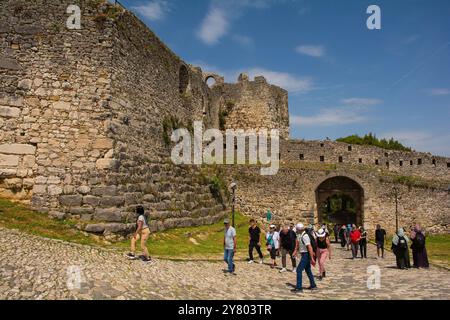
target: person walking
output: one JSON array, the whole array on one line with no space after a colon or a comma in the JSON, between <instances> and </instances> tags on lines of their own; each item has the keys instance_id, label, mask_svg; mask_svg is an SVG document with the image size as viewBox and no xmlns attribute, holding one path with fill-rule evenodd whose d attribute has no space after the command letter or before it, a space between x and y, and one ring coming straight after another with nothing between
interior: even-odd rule
<instances>
[{"instance_id":1,"label":"person walking","mask_svg":"<svg viewBox=\"0 0 450 320\"><path fill-rule=\"evenodd\" d=\"M263 262L263 255L261 251L261 246L260 239L261 231L259 227L257 225L255 219L251 219L250 221L249 234L249 259L248 263L250 264L254 262L253 253L253 251L255 248L259 256L259 263L262 264Z\"/></svg>"},{"instance_id":2,"label":"person walking","mask_svg":"<svg viewBox=\"0 0 450 320\"><path fill-rule=\"evenodd\" d=\"M342 248L344 248L346 244L347 240L346 242L346 227L347 226L343 225L342 226L339 230L339 236L341 247Z\"/></svg>"},{"instance_id":3,"label":"person walking","mask_svg":"<svg viewBox=\"0 0 450 320\"><path fill-rule=\"evenodd\" d=\"M353 225L352 230L350 233L350 238L352 254L352 259L354 259L357 257L359 249L359 242L361 239L361 234L359 230L357 229L355 225Z\"/></svg>"},{"instance_id":4,"label":"person walking","mask_svg":"<svg viewBox=\"0 0 450 320\"><path fill-rule=\"evenodd\" d=\"M228 269L225 271L231 274L235 274L235 266L233 258L236 251L237 244L236 239L236 231L234 227L230 226L230 222L229 219L225 219L224 222L225 229L224 232L224 238L223 242L224 250L224 261L227 263Z\"/></svg>"},{"instance_id":5,"label":"person walking","mask_svg":"<svg viewBox=\"0 0 450 320\"><path fill-rule=\"evenodd\" d=\"M380 258L380 251L381 253L381 258L384 258L384 247L386 235L386 231L385 230L381 228L380 224L377 224L375 234L375 238L377 249L377 257Z\"/></svg>"},{"instance_id":6,"label":"person walking","mask_svg":"<svg viewBox=\"0 0 450 320\"><path fill-rule=\"evenodd\" d=\"M409 248L408 247L409 240L406 235L403 228L399 228L397 232L394 236L392 240L392 250L396 257L397 268L402 269L406 269L410 268Z\"/></svg>"},{"instance_id":7,"label":"person walking","mask_svg":"<svg viewBox=\"0 0 450 320\"><path fill-rule=\"evenodd\" d=\"M416 268L429 268L429 263L427 255L426 245L426 237L419 224L415 224L417 225L412 229L410 236L412 242L411 246L413 259L413 266Z\"/></svg>"},{"instance_id":8,"label":"person walking","mask_svg":"<svg viewBox=\"0 0 450 320\"><path fill-rule=\"evenodd\" d=\"M333 232L335 240L335 243L338 243L339 237L340 226L338 224L334 224L333 228Z\"/></svg>"},{"instance_id":9,"label":"person walking","mask_svg":"<svg viewBox=\"0 0 450 320\"><path fill-rule=\"evenodd\" d=\"M367 258L367 231L365 231L364 227L361 226L360 229L361 237L359 242L361 258Z\"/></svg>"},{"instance_id":10,"label":"person walking","mask_svg":"<svg viewBox=\"0 0 450 320\"><path fill-rule=\"evenodd\" d=\"M346 237L346 241L347 251L349 251L351 246L351 243L350 234L352 230L352 228L351 224L348 224L346 227L346 231L345 235Z\"/></svg>"},{"instance_id":11,"label":"person walking","mask_svg":"<svg viewBox=\"0 0 450 320\"><path fill-rule=\"evenodd\" d=\"M271 268L275 268L277 266L276 261L277 251L279 248L279 234L276 230L276 226L274 225L270 225L270 227L269 231L266 236L266 242L267 250L269 251L272 261Z\"/></svg>"},{"instance_id":12,"label":"person walking","mask_svg":"<svg viewBox=\"0 0 450 320\"><path fill-rule=\"evenodd\" d=\"M270 222L272 219L272 214L270 210L271 209L268 209L266 215L267 222L271 223Z\"/></svg>"},{"instance_id":13,"label":"person walking","mask_svg":"<svg viewBox=\"0 0 450 320\"><path fill-rule=\"evenodd\" d=\"M296 272L297 277L296 286L291 292L298 293L303 291L302 282L302 274L304 270L308 277L310 284L309 290L316 290L317 288L311 268L311 266L315 266L315 254L312 247L310 242L310 238L306 232L303 224L299 223L296 227L297 235L296 246L294 252L295 257L299 252L301 256Z\"/></svg>"},{"instance_id":14,"label":"person walking","mask_svg":"<svg viewBox=\"0 0 450 320\"><path fill-rule=\"evenodd\" d=\"M292 271L295 271L296 267L296 260L294 255L293 255L295 248L296 235L294 231L290 229L288 225L285 225L280 233L280 244L282 263L282 268L279 273L285 272L287 271L286 266L286 257L289 253L289 255L291 259L292 267Z\"/></svg>"},{"instance_id":15,"label":"person walking","mask_svg":"<svg viewBox=\"0 0 450 320\"><path fill-rule=\"evenodd\" d=\"M318 230L317 235L317 258L319 266L319 271L320 275L317 279L322 280L326 275L325 268L325 264L327 257L331 260L331 246L329 236L324 229L323 230L322 228Z\"/></svg>"},{"instance_id":16,"label":"person walking","mask_svg":"<svg viewBox=\"0 0 450 320\"><path fill-rule=\"evenodd\" d=\"M143 206L139 205L136 208L136 213L138 216L136 223L136 230L131 239L131 252L127 254L128 258L133 260L138 259L135 255L136 251L136 244L139 239L141 240L140 243L141 249L143 253L140 257L144 262L151 262L151 260L147 246L147 241L149 237L150 233L148 222L148 213L145 213Z\"/></svg>"}]
</instances>

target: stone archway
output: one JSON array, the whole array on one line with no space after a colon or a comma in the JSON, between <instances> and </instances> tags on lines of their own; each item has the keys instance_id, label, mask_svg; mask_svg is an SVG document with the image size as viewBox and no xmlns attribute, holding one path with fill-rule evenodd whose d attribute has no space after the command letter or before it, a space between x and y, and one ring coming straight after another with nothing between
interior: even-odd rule
<instances>
[{"instance_id":1,"label":"stone archway","mask_svg":"<svg viewBox=\"0 0 450 320\"><path fill-rule=\"evenodd\" d=\"M344 176L333 176L322 181L317 187L315 191L318 222L345 224L349 223L359 225L363 225L364 219L364 189L360 184L351 178Z\"/></svg>"}]
</instances>

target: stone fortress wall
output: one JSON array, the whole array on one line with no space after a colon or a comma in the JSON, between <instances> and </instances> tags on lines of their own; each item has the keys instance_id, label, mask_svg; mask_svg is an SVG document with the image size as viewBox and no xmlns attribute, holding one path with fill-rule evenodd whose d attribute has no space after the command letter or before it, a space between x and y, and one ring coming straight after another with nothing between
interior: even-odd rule
<instances>
[{"instance_id":1,"label":"stone fortress wall","mask_svg":"<svg viewBox=\"0 0 450 320\"><path fill-rule=\"evenodd\" d=\"M191 128L194 121L202 121L205 128L236 129L279 128L282 139L280 154L282 168L276 176L260 177L258 168L235 166L223 166L224 179L239 181L238 197L240 211L250 215L258 215L270 207L281 220L310 219L318 221L315 191L324 178L339 175L352 177L364 188L363 221L369 228L377 221L392 221L392 202L387 201L385 191L395 184L395 175L420 177L420 187L403 184L404 198L404 221L411 221L419 217L429 229L438 232L448 230L449 204L449 159L426 154L390 151L364 146L350 146L344 143L289 140L289 120L287 91L270 84L261 76L251 80L242 73L236 83L225 83L221 76L202 72L200 68L185 63L136 17L127 10L96 0L78 1L82 16L82 30L69 30L64 26L68 16L65 9L73 1L20 1L6 0L0 3L0 196L28 202L36 209L58 218L70 217L80 219L80 226L88 231L106 235L113 233L127 234L134 225L134 208L139 202L152 211L151 230L211 223L220 220L226 213L227 200L223 190L215 191L211 188L211 177L218 174L216 169L194 166L174 166L169 159L171 144L168 138L172 130L180 127ZM211 76L217 82L210 87L206 83Z\"/></svg>"}]
</instances>

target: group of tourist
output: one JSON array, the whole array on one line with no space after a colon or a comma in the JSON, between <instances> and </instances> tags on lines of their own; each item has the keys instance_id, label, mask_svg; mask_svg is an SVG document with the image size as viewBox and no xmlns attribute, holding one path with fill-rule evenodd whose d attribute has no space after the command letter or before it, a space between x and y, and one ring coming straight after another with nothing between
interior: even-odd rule
<instances>
[{"instance_id":1,"label":"group of tourist","mask_svg":"<svg viewBox=\"0 0 450 320\"><path fill-rule=\"evenodd\" d=\"M287 257L289 256L292 267L291 271L297 274L297 282L293 292L302 292L302 275L304 270L310 282L309 289L313 290L317 288L311 266L318 264L319 270L318 280L321 280L326 277L326 270L325 266L327 259L331 259L331 253L330 233L324 223L316 232L312 225L305 226L300 223L296 225L292 223L282 226L279 231L275 224L270 224L265 240L265 246L271 260L270 268L277 268L277 257L281 256L281 264L280 273L287 272ZM391 248L396 257L396 264L399 269L406 269L411 267L410 262L409 248L412 248L413 266L419 268L428 268L429 266L425 244L425 234L418 225L411 228L409 237L405 234L405 229L401 228L393 235ZM367 250L368 236L366 230L362 227L358 227L354 224L340 225L335 224L333 230L335 240L343 248L351 249L353 259L357 258L359 252L361 258L367 258ZM131 252L127 255L129 259L140 259L145 262L152 262L146 245L150 234L148 219L148 215L142 206L137 206L136 211L137 215L136 230L131 239ZM230 225L229 219L224 219L225 230L223 239L224 259L228 267L224 272L235 274L234 255L237 247L236 234L235 228ZM254 256L254 249L257 253L261 265L264 257L261 241L262 232L255 220L251 218L248 232L249 240L248 253L249 257L248 264L255 263ZM378 258L384 258L384 247L386 240L386 231L377 224L375 232L375 240ZM143 254L136 258L136 244L139 239Z\"/></svg>"},{"instance_id":2,"label":"group of tourist","mask_svg":"<svg viewBox=\"0 0 450 320\"><path fill-rule=\"evenodd\" d=\"M359 251L362 258L367 258L367 233L362 226L358 227L354 224L350 224L339 226L337 223L333 228L334 233L336 242L340 241L341 246L342 248L347 247L347 251L351 249L353 259L357 258ZM384 240L383 243L382 250L384 250Z\"/></svg>"}]
</instances>

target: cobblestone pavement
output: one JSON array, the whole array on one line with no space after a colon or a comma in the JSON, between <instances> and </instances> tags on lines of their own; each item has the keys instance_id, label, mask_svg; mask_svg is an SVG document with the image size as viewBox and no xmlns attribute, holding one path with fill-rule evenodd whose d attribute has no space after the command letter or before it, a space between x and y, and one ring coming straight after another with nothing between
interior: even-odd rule
<instances>
[{"instance_id":1,"label":"cobblestone pavement","mask_svg":"<svg viewBox=\"0 0 450 320\"><path fill-rule=\"evenodd\" d=\"M350 259L351 253L333 245L334 255L332 260L327 261L327 278L321 281L317 281L319 290L312 292L306 291L301 294L292 294L286 283L295 283L295 274L291 272L280 273L266 265L248 264L244 261L238 261L236 275L225 275L222 271L226 264L221 262L204 262L156 260L151 264L146 264L140 261L129 261L120 253L110 250L95 248L42 238L0 228L0 299L359 299L450 299L450 272L433 266L428 270L398 270L394 268L395 261L391 253L387 253L387 259L376 259L375 247L369 246L368 259ZM378 265L381 271L381 289L367 290L367 269L368 265ZM79 287L73 285L77 268L81 269L80 277L81 283Z\"/></svg>"}]
</instances>

